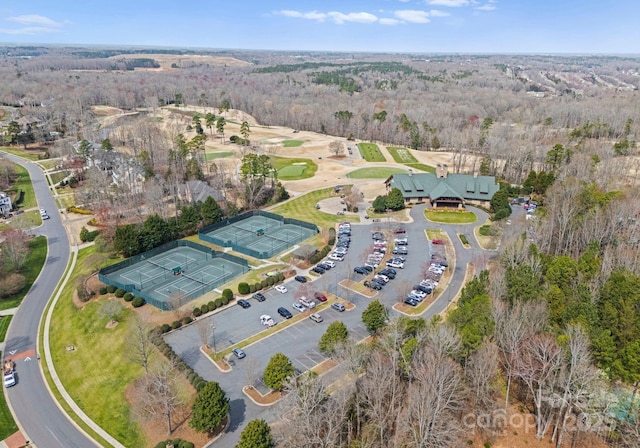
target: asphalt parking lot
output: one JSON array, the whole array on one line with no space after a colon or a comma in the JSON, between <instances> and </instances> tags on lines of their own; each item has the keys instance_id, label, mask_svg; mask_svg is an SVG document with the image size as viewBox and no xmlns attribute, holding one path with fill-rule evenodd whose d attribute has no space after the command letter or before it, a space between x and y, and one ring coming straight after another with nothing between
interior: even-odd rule
<instances>
[{"instance_id":1,"label":"asphalt parking lot","mask_svg":"<svg viewBox=\"0 0 640 448\"><path fill-rule=\"evenodd\" d=\"M279 352L284 353L300 371L306 371L326 359L318 350L318 341L330 323L339 319L348 327L351 339L355 342L369 336L360 319L362 312L372 300L379 300L389 308L406 297L407 292L422 279L425 266L429 264L434 247L425 235L425 228L440 228L450 235L456 254L455 270L446 292L433 303L421 317L428 319L445 309L464 282L466 264L471 261L473 252L479 249L474 238L470 238L472 250L463 248L455 232L461 232L473 235L474 224L463 226L451 226L429 223L423 217L424 204L411 209L412 222L402 224L408 241L408 252L404 269L396 269L398 275L371 299L337 284L343 279L348 278L362 282L366 276L353 273L353 268L364 264L367 254L373 250L372 231L377 229L386 230L393 239L392 230L401 225L390 221L370 222L352 225L351 244L343 262L336 262L336 267L317 277L307 285L314 291L328 291L356 305L355 309L341 313L329 307L320 312L325 321L317 323L305 318L248 346L241 346L248 356L241 360L236 359L231 373L221 373L199 349L202 344L196 325L191 325L165 336L167 343L205 379L219 382L230 398L232 423L227 432L216 442L216 446L233 448L245 423L255 418L263 418L268 421L275 417L271 408L257 406L242 393L242 387L252 379L259 377L272 356ZM273 289L263 293L267 297L264 303L249 298L252 307L244 309L236 305L204 319L207 325L213 324L216 346L219 351L250 337L266 328L260 324L259 316L269 314L277 323L284 320L277 312L277 307L284 306L296 316L300 313L292 308L299 282L289 280L285 284L289 291L283 294ZM483 222L486 217L481 211L473 209L480 215L478 222ZM398 315L392 309L391 315ZM385 267L381 265L376 271Z\"/></svg>"}]
</instances>

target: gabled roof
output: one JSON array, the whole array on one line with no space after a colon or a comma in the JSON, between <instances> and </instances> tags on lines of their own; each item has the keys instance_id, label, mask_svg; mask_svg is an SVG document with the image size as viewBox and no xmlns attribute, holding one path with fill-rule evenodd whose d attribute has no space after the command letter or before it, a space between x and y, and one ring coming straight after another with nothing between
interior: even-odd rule
<instances>
[{"instance_id":1,"label":"gabled roof","mask_svg":"<svg viewBox=\"0 0 640 448\"><path fill-rule=\"evenodd\" d=\"M185 182L189 190L191 195L191 200L195 203L199 202L203 202L210 196L217 201L222 201L224 198L220 191L210 186L205 182L198 180L193 180Z\"/></svg>"},{"instance_id":2,"label":"gabled roof","mask_svg":"<svg viewBox=\"0 0 640 448\"><path fill-rule=\"evenodd\" d=\"M480 200L489 201L499 189L494 176L476 176L464 174L449 174L445 177L438 178L434 173L415 173L411 175L407 174L395 174L386 182L392 187L400 189L403 194L404 198L424 198L428 197L433 200L440 198L451 197L459 198L465 200Z\"/></svg>"}]
</instances>

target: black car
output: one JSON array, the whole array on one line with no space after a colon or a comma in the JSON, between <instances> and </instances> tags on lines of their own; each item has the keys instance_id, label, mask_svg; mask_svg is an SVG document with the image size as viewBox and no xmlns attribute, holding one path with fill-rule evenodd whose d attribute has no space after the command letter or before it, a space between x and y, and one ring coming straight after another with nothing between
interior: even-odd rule
<instances>
[{"instance_id":1,"label":"black car","mask_svg":"<svg viewBox=\"0 0 640 448\"><path fill-rule=\"evenodd\" d=\"M243 308L249 308L251 305L248 301L244 299L241 299L237 301L238 305L239 305Z\"/></svg>"},{"instance_id":2,"label":"black car","mask_svg":"<svg viewBox=\"0 0 640 448\"><path fill-rule=\"evenodd\" d=\"M414 299L410 297L407 297L404 301L404 303L408 304L415 307L416 306L418 305L418 302Z\"/></svg>"},{"instance_id":3,"label":"black car","mask_svg":"<svg viewBox=\"0 0 640 448\"><path fill-rule=\"evenodd\" d=\"M283 307L279 307L277 311L280 315L286 319L288 319L292 318L292 315L290 311Z\"/></svg>"},{"instance_id":4,"label":"black car","mask_svg":"<svg viewBox=\"0 0 640 448\"><path fill-rule=\"evenodd\" d=\"M400 247L395 247L393 250L393 254L404 255L408 255L408 250L406 246L398 246Z\"/></svg>"},{"instance_id":5,"label":"black car","mask_svg":"<svg viewBox=\"0 0 640 448\"><path fill-rule=\"evenodd\" d=\"M365 281L364 284L364 286L368 287L375 290L380 290L382 289L382 285L374 281Z\"/></svg>"},{"instance_id":6,"label":"black car","mask_svg":"<svg viewBox=\"0 0 640 448\"><path fill-rule=\"evenodd\" d=\"M311 271L320 274L324 274L326 272L323 268L319 266L315 266L315 267L311 269Z\"/></svg>"},{"instance_id":7,"label":"black car","mask_svg":"<svg viewBox=\"0 0 640 448\"><path fill-rule=\"evenodd\" d=\"M392 270L386 269L384 269L380 271L379 274L384 275L390 279L394 279L396 277L396 273Z\"/></svg>"},{"instance_id":8,"label":"black car","mask_svg":"<svg viewBox=\"0 0 640 448\"><path fill-rule=\"evenodd\" d=\"M371 272L373 271L373 267L365 265L363 266L362 266L366 271L370 273Z\"/></svg>"},{"instance_id":9,"label":"black car","mask_svg":"<svg viewBox=\"0 0 640 448\"><path fill-rule=\"evenodd\" d=\"M363 274L361 275L366 275L368 272L365 268L361 266L358 266L353 269L354 273Z\"/></svg>"},{"instance_id":10,"label":"black car","mask_svg":"<svg viewBox=\"0 0 640 448\"><path fill-rule=\"evenodd\" d=\"M303 276L299 275L294 277L295 280L301 283L306 283L307 281L307 279Z\"/></svg>"},{"instance_id":11,"label":"black car","mask_svg":"<svg viewBox=\"0 0 640 448\"><path fill-rule=\"evenodd\" d=\"M432 288L422 285L415 285L413 288L414 290L418 290L423 292L427 294L431 294L433 292Z\"/></svg>"},{"instance_id":12,"label":"black car","mask_svg":"<svg viewBox=\"0 0 640 448\"><path fill-rule=\"evenodd\" d=\"M264 302L266 299L266 297L261 293L257 293L253 295L252 298L260 302Z\"/></svg>"},{"instance_id":13,"label":"black car","mask_svg":"<svg viewBox=\"0 0 640 448\"><path fill-rule=\"evenodd\" d=\"M317 266L320 267L326 271L331 269L331 265L327 264L323 262L323 263L318 264Z\"/></svg>"}]
</instances>

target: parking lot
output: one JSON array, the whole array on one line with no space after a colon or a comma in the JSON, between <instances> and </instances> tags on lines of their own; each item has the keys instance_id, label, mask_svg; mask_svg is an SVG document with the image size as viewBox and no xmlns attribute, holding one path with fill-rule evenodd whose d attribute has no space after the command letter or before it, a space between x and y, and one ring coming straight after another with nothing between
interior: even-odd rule
<instances>
[{"instance_id":1,"label":"parking lot","mask_svg":"<svg viewBox=\"0 0 640 448\"><path fill-rule=\"evenodd\" d=\"M218 381L226 392L231 401L232 420L239 419L241 425L254 418L263 418L268 421L274 417L273 410L253 404L242 392L242 387L247 384L250 378L258 378L273 355L279 352L284 353L300 371L306 371L326 359L318 350L318 341L330 323L338 319L346 324L353 342L364 339L368 334L362 323L361 314L372 300L379 300L389 308L392 316L398 314L390 308L395 304L403 301L413 286L422 280L435 246L425 236L425 228L440 228L450 235L456 254L456 265L448 268L454 272L446 291L427 310L421 317L428 319L444 310L463 284L466 266L472 259L473 250L463 248L455 234L463 226L450 226L425 222L423 215L425 205L412 207L411 214L413 222L401 224L406 233L396 235L407 239L404 268L396 268L397 275L371 299L339 285L340 280L347 278L361 283L366 276L352 272L354 268L365 263L367 255L373 251L372 231L381 230L393 238L393 229L400 227L399 223L389 222L367 222L352 225L351 240L343 261L336 261L336 266L317 277L308 286L314 291L326 290L356 305L355 309L343 312L328 308L320 312L324 322L316 323L306 317L248 346L241 346L248 356L241 360L236 360L232 372L227 374L220 372L207 357L199 351L200 341L196 325L191 325L167 335L166 339L176 352L205 379ZM295 317L300 313L292 307L300 283L290 280L285 283L288 291L284 294L272 289L264 293L266 299L263 303L250 298L251 307L245 309L235 306L205 319L209 325L213 324L217 351L221 351L267 328L260 324L260 315L269 314L277 323L284 320L277 312L278 307L285 306ZM240 436L233 424L230 431L217 442L217 446L233 447ZM464 232L473 234L473 225L468 225ZM380 265L374 272L384 268ZM472 246L477 244L473 238Z\"/></svg>"}]
</instances>

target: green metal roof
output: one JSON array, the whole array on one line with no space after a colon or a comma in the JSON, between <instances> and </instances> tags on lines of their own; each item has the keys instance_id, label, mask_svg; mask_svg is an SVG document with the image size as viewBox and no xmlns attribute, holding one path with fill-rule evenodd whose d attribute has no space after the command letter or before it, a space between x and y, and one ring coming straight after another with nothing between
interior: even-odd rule
<instances>
[{"instance_id":1,"label":"green metal roof","mask_svg":"<svg viewBox=\"0 0 640 448\"><path fill-rule=\"evenodd\" d=\"M499 189L494 176L477 176L462 174L448 174L446 178L438 178L434 173L416 173L411 175L407 174L396 174L392 175L390 185L401 190L405 198L424 198L428 197L433 200L440 198L457 198L465 200L480 200L489 201Z\"/></svg>"}]
</instances>

